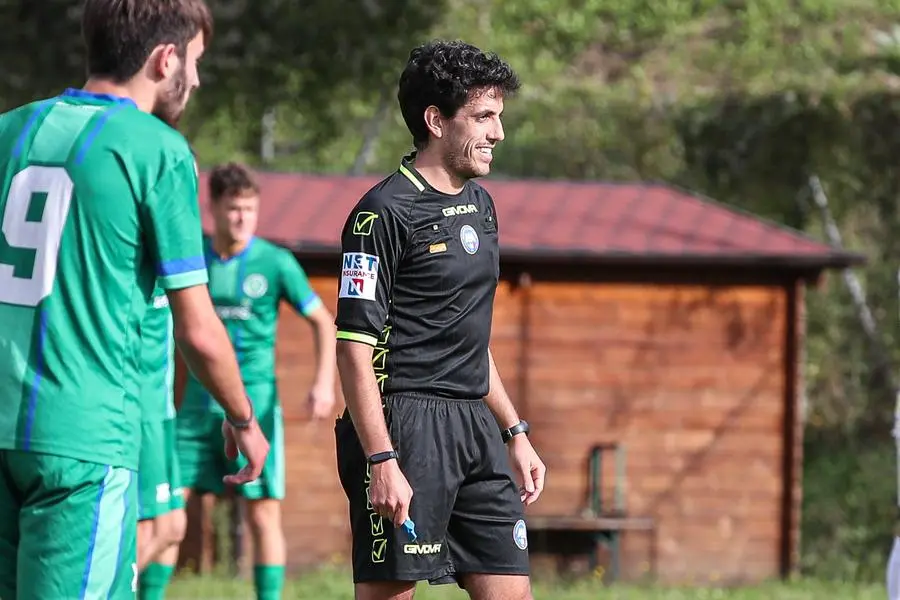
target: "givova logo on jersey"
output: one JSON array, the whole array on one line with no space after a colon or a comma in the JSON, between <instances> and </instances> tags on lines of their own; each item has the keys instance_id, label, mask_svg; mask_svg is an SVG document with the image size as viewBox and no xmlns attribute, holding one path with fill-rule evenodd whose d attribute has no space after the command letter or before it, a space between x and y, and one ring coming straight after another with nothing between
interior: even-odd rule
<instances>
[{"instance_id":1,"label":"givova logo on jersey","mask_svg":"<svg viewBox=\"0 0 900 600\"><path fill-rule=\"evenodd\" d=\"M339 298L350 298L374 301L378 280L379 257L364 253L343 253L341 278Z\"/></svg>"}]
</instances>

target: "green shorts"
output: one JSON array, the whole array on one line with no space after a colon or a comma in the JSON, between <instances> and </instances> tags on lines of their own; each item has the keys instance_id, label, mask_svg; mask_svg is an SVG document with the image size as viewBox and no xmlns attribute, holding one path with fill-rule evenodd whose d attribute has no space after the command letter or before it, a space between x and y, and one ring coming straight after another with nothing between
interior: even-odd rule
<instances>
[{"instance_id":1,"label":"green shorts","mask_svg":"<svg viewBox=\"0 0 900 600\"><path fill-rule=\"evenodd\" d=\"M143 421L141 427L142 434L138 476L138 520L152 519L185 506L176 449L175 418L161 420Z\"/></svg>"},{"instance_id":2,"label":"green shorts","mask_svg":"<svg viewBox=\"0 0 900 600\"><path fill-rule=\"evenodd\" d=\"M0 598L26 600L96 598L131 599L135 597L137 578L136 555L137 503L136 474L131 470L52 455L0 449Z\"/></svg>"},{"instance_id":3,"label":"green shorts","mask_svg":"<svg viewBox=\"0 0 900 600\"><path fill-rule=\"evenodd\" d=\"M223 477L238 471L246 462L241 455L237 461L228 461L224 453L224 442L221 432L223 418L220 414L196 408L179 412L176 420L178 455L183 488L190 490L222 494L225 488ZM270 451L261 476L255 481L241 486L239 492L247 499L283 499L285 494L283 431L283 421L281 408L277 398L276 384L272 383L247 385L248 395L252 398L261 428L270 445ZM199 407L206 406L205 401L185 399L184 405Z\"/></svg>"}]
</instances>

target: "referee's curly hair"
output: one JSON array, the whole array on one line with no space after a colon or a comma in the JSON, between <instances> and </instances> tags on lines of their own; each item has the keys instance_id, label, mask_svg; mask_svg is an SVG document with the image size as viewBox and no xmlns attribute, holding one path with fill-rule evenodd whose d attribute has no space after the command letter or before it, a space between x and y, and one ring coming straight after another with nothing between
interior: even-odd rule
<instances>
[{"instance_id":1,"label":"referee's curly hair","mask_svg":"<svg viewBox=\"0 0 900 600\"><path fill-rule=\"evenodd\" d=\"M487 53L470 44L458 41L433 41L415 48L410 53L408 62L399 79L398 100L403 118L412 136L415 147L421 151L427 146L429 134L424 117L425 110L430 106L436 106L445 117L453 118L475 93L494 88L504 96L511 96L519 90L520 82L517 75L509 65L493 53Z\"/></svg>"}]
</instances>

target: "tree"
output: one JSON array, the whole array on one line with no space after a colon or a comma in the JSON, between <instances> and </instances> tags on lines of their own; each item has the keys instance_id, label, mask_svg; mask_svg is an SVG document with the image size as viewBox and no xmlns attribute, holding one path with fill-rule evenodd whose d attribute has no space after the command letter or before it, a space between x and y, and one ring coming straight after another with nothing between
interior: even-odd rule
<instances>
[{"instance_id":1,"label":"tree","mask_svg":"<svg viewBox=\"0 0 900 600\"><path fill-rule=\"evenodd\" d=\"M341 119L332 109L335 96L346 92L346 85L353 84L353 93L366 98L378 97L391 81L410 48L443 12L443 0L425 3L406 0L209 0L215 19L215 35L201 67L202 86L185 121L188 135L197 133L207 116L225 112L241 116L239 143L245 148L258 146L262 116L273 106L286 104L316 123L325 136ZM80 85L85 77L84 56L80 35L81 5L67 0L2 0L0 7L0 61L3 65L4 85L0 90L0 103L6 108L59 92L63 87Z\"/></svg>"}]
</instances>

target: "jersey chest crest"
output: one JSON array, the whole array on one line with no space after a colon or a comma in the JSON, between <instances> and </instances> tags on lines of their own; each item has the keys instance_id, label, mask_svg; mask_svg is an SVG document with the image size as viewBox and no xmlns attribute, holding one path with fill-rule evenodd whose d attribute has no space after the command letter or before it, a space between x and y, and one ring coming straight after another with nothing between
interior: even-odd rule
<instances>
[{"instance_id":1,"label":"jersey chest crest","mask_svg":"<svg viewBox=\"0 0 900 600\"><path fill-rule=\"evenodd\" d=\"M245 277L241 284L241 290L246 297L253 299L257 299L263 296L268 289L269 285L267 278L263 274L253 273Z\"/></svg>"},{"instance_id":2,"label":"jersey chest crest","mask_svg":"<svg viewBox=\"0 0 900 600\"><path fill-rule=\"evenodd\" d=\"M243 268L239 265L219 265L209 270L210 278L210 291L218 316L224 320L237 320L246 321L252 319L254 315L254 307L260 310L259 302L265 303L271 284L267 276L252 269Z\"/></svg>"}]
</instances>

